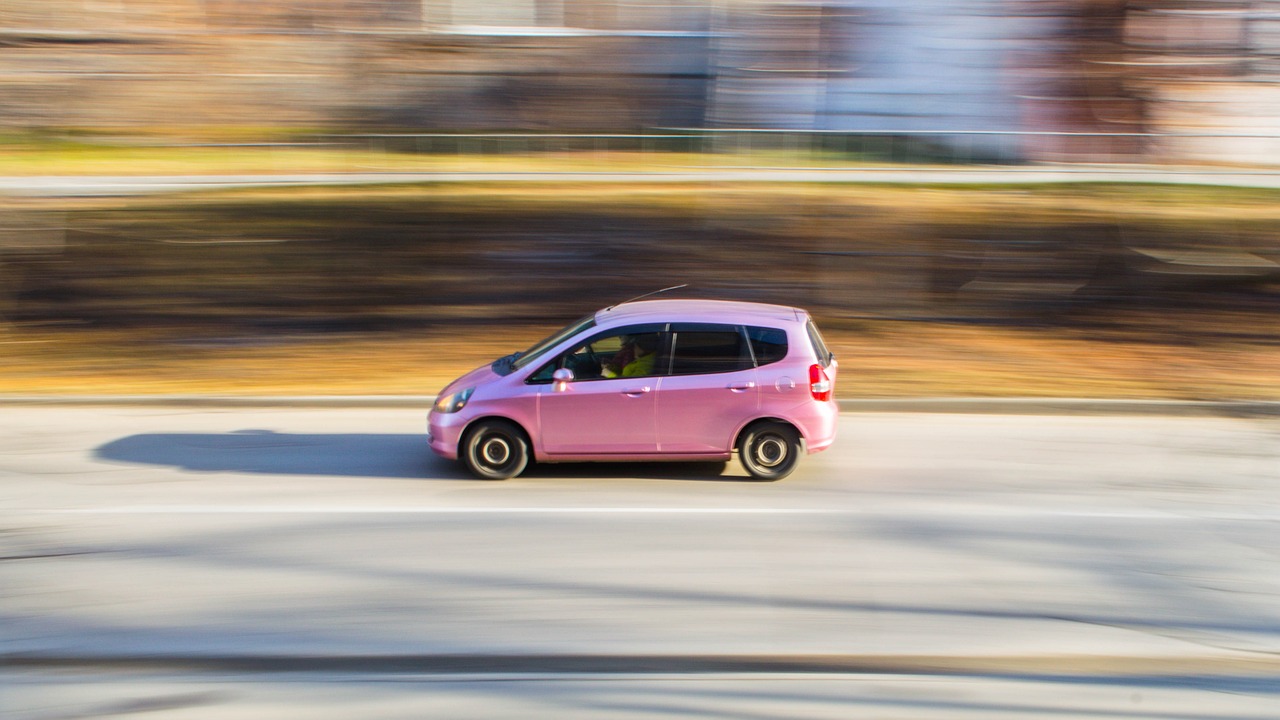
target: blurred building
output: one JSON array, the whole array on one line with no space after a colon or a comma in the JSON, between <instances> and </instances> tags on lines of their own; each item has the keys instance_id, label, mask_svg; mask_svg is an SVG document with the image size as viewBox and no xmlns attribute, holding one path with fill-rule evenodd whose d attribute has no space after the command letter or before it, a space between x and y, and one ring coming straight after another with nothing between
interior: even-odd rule
<instances>
[{"instance_id":1,"label":"blurred building","mask_svg":"<svg viewBox=\"0 0 1280 720\"><path fill-rule=\"evenodd\" d=\"M580 0L222 0L6 0L0 7L0 126L109 129L240 127L603 131L662 125L702 125L707 83L707 4L698 2L599 3Z\"/></svg>"},{"instance_id":2,"label":"blurred building","mask_svg":"<svg viewBox=\"0 0 1280 720\"><path fill-rule=\"evenodd\" d=\"M714 102L708 114L712 125L893 133L907 131L968 131L942 140L966 146L976 155L1064 160L1117 160L1170 159L1251 163L1280 155L1280 2L1229 0L803 0L741 4L727 17L713 61ZM1025 132L1015 144L984 132ZM1150 134L1176 133L1184 137L1153 139Z\"/></svg>"},{"instance_id":3,"label":"blurred building","mask_svg":"<svg viewBox=\"0 0 1280 720\"><path fill-rule=\"evenodd\" d=\"M1152 155L1207 162L1252 164L1273 162L1280 157L1280 48L1280 2L1212 1L1184 2L1150 0L1136 5L1126 17L1124 74L1144 104L1147 128L1182 136L1159 139L1149 150Z\"/></svg>"},{"instance_id":4,"label":"blurred building","mask_svg":"<svg viewBox=\"0 0 1280 720\"><path fill-rule=\"evenodd\" d=\"M758 126L801 129L879 131L928 130L1015 130L1020 127L1018 106L1019 84L1013 63L1019 53L1043 39L1019 17L1003 15L1012 5L1002 0L974 0L959 3L946 0L849 0L845 2L764 2L728 18L716 58L715 123L726 126Z\"/></svg>"},{"instance_id":5,"label":"blurred building","mask_svg":"<svg viewBox=\"0 0 1280 720\"><path fill-rule=\"evenodd\" d=\"M976 157L1089 160L1177 160L1248 162L1274 156L1280 128L1280 0L502 0L6 0L0 7L0 127L196 130L209 127L491 131L618 132L660 127L732 128L871 133L924 133L933 141L967 146Z\"/></svg>"}]
</instances>

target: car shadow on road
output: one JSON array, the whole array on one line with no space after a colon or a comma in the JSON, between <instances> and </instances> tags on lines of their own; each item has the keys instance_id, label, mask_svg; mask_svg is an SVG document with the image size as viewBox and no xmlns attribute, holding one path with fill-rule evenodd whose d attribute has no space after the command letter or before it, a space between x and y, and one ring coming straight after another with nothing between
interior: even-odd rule
<instances>
[{"instance_id":1,"label":"car shadow on road","mask_svg":"<svg viewBox=\"0 0 1280 720\"><path fill-rule=\"evenodd\" d=\"M338 476L455 480L469 477L461 467L434 456L422 434L348 433L283 433L266 430L243 430L229 433L146 433L120 438L96 448L94 457L110 461L174 467L197 472L236 472L260 474Z\"/></svg>"},{"instance_id":2,"label":"car shadow on road","mask_svg":"<svg viewBox=\"0 0 1280 720\"><path fill-rule=\"evenodd\" d=\"M577 462L536 464L529 468L522 477L533 479L634 479L657 480L722 481L735 482L749 480L745 475L733 476L726 468L725 462L653 461L649 462Z\"/></svg>"},{"instance_id":3,"label":"car shadow on road","mask_svg":"<svg viewBox=\"0 0 1280 720\"><path fill-rule=\"evenodd\" d=\"M107 443L95 449L95 457L107 461L178 468L195 472L234 472L258 474L365 477L434 480L474 480L460 464L437 457L427 446L424 434L361 434L357 433L313 434L283 433L267 430L244 430L225 433L148 433L128 436ZM623 478L736 481L746 478L721 475L726 463L610 463L574 463L535 465L526 472L527 478Z\"/></svg>"}]
</instances>

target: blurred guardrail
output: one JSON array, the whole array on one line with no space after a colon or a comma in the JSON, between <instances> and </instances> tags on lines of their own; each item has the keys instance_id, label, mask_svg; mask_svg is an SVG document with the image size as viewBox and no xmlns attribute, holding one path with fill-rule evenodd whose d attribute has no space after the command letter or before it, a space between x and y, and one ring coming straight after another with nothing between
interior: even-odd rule
<instances>
[{"instance_id":1,"label":"blurred guardrail","mask_svg":"<svg viewBox=\"0 0 1280 720\"><path fill-rule=\"evenodd\" d=\"M144 143L172 147L227 147L276 149L327 148L361 152L365 165L380 155L486 156L572 154L581 157L621 154L662 155L665 165L768 167L775 166L861 167L869 163L919 164L964 166L977 164L1010 166L1041 162L1089 164L1104 172L1107 165L1199 166L1228 164L1266 171L1280 168L1280 134L1214 131L1108 132L997 130L809 130L754 128L697 129L693 128L660 128L649 131L618 133L453 132L385 133L323 133L294 136L283 142L191 143ZM1247 162L1225 162L1221 158L1248 158Z\"/></svg>"},{"instance_id":2,"label":"blurred guardrail","mask_svg":"<svg viewBox=\"0 0 1280 720\"><path fill-rule=\"evenodd\" d=\"M1231 146L1233 156L1242 154L1241 146L1258 145L1251 157L1258 167L1280 167L1280 135L1233 132L1111 132L967 130L809 130L746 128L720 129L677 129L647 132L598 134L478 133L355 134L316 136L313 141L383 152L447 154L455 155L631 152L705 156L717 163L754 163L767 156L770 161L840 166L878 162L956 165L982 164L1013 165L1042 161L1106 164L1210 162L1215 156L1213 148Z\"/></svg>"}]
</instances>

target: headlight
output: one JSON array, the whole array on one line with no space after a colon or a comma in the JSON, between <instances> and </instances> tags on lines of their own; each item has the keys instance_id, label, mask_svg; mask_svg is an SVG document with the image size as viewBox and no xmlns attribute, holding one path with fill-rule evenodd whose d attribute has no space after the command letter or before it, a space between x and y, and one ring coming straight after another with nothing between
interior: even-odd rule
<instances>
[{"instance_id":1,"label":"headlight","mask_svg":"<svg viewBox=\"0 0 1280 720\"><path fill-rule=\"evenodd\" d=\"M443 414L455 413L461 410L465 405L474 392L475 388L473 387L447 395L439 397L434 406L435 411Z\"/></svg>"}]
</instances>

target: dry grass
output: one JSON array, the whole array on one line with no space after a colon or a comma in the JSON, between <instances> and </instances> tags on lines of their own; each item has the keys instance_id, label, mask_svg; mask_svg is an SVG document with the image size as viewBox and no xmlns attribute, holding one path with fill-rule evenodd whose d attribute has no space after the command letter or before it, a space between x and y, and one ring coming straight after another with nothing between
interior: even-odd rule
<instances>
[{"instance_id":1,"label":"dry grass","mask_svg":"<svg viewBox=\"0 0 1280 720\"><path fill-rule=\"evenodd\" d=\"M840 395L850 397L988 396L1195 399L1280 399L1280 346L1230 342L1193 346L1149 342L1135 337L1107 339L1090 338L1073 331L944 326L937 325L885 330L867 335L845 332L836 334L832 343L843 360Z\"/></svg>"},{"instance_id":2,"label":"dry grass","mask_svg":"<svg viewBox=\"0 0 1280 720\"><path fill-rule=\"evenodd\" d=\"M1188 399L1280 399L1280 344L1225 341L1200 344L1152 342L1121 332L1112 337L1083 335L1077 330L867 322L856 328L829 328L827 338L840 360L840 397L1023 396ZM530 345L553 328L515 327L501 330L460 329L409 336L348 336L294 339L275 345L174 344L153 336L89 330L66 332L8 330L0 338L6 362L0 365L0 392L19 394L203 394L232 395L312 394L434 394L453 378L496 357Z\"/></svg>"},{"instance_id":3,"label":"dry grass","mask_svg":"<svg viewBox=\"0 0 1280 720\"><path fill-rule=\"evenodd\" d=\"M708 167L854 167L871 164L842 157L817 154L803 156L761 152L708 154L670 152L608 151L550 152L539 150L485 154L387 152L374 147L279 146L275 147L143 147L64 144L8 145L0 155L0 175L21 176L56 175L134 175L349 173L384 172L628 172L693 170ZM896 164L876 161L876 167Z\"/></svg>"},{"instance_id":4,"label":"dry grass","mask_svg":"<svg viewBox=\"0 0 1280 720\"><path fill-rule=\"evenodd\" d=\"M177 291L197 281L236 298L270 295L274 276L237 269L277 257L244 252L219 275L184 276L186 258L163 249L222 237L311 238L316 230L354 226L353 237L370 238L382 222L388 238L435 228L442 237L474 240L496 225L475 225L498 216L513 224L558 217L594 225L643 219L679 238L686 230L732 243L681 246L682 271L708 268L708 280L724 273L714 261L726 246L741 255L732 272L755 272L777 282L783 272L769 253L748 254L747 238L771 251L924 246L923 231L1087 223L1098 217L1120 227L1144 226L1136 220L1187 225L1189 234L1226 229L1225 243L1254 242L1272 249L1280 211L1274 191L1181 187L1077 185L1036 189L928 188L804 185L546 185L422 186L241 191L169 197L59 201L85 235L56 259L96 266L113 262L135 274L92 276L77 288L110 292L125 319L177 298L201 313L197 327L108 331L91 326L3 325L6 309L0 305L0 393L103 394L126 393L265 394L433 394L456 375L528 345L554 328L517 324L477 327L467 323L479 315L503 317L498 296L455 307L430 306L434 331L288 336L204 332L223 308L213 301L199 304ZM842 364L838 393L845 397L1009 396L1199 399L1280 399L1280 320L1273 289L1245 306L1212 307L1199 295L1160 309L1099 308L1043 325L822 320ZM466 243L424 243L441 257L413 269L372 266L367 275L397 291L450 280L461 271L450 254ZM306 247L271 266L327 272L351 256L323 257ZM812 266L792 267L784 289L816 284ZM9 209L49 210L50 202L10 200ZM152 264L171 258L143 272L132 254L145 246ZM229 245L208 256L221 262L239 246ZM491 263L471 271L493 280ZM563 228L551 224L540 236L553 237ZM229 204L244 216L215 212ZM836 315L839 302L828 299L826 308ZM863 294L845 305L876 299ZM748 287L751 277L731 278Z\"/></svg>"}]
</instances>

